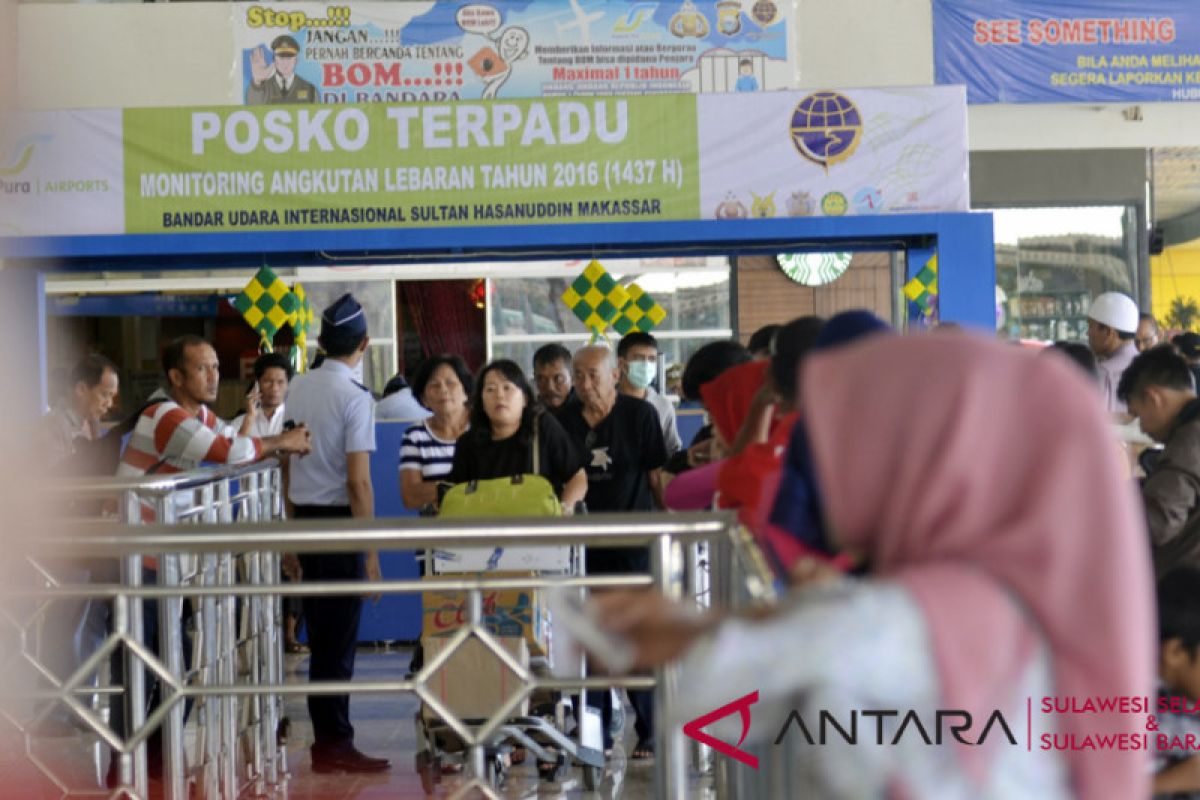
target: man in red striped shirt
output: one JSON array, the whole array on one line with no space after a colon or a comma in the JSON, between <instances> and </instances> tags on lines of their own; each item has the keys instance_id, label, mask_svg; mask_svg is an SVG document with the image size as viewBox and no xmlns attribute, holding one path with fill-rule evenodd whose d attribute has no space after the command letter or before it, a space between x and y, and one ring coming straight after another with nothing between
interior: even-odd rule
<instances>
[{"instance_id":1,"label":"man in red striped shirt","mask_svg":"<svg viewBox=\"0 0 1200 800\"><path fill-rule=\"evenodd\" d=\"M242 463L256 460L270 453L307 453L310 449L308 429L301 426L276 436L260 438L244 436L218 418L207 404L216 401L219 387L219 364L216 352L208 342L198 336L184 336L170 343L164 351L162 360L167 386L150 397L152 404L144 409L138 419L117 471L122 476L171 473L195 469L203 463Z\"/></svg>"},{"instance_id":2,"label":"man in red striped shirt","mask_svg":"<svg viewBox=\"0 0 1200 800\"><path fill-rule=\"evenodd\" d=\"M116 474L124 476L172 473L198 468L203 463L241 463L253 461L273 453L307 454L311 449L309 431L303 425L274 437L257 438L246 436L219 419L207 404L216 401L219 387L219 363L214 347L198 336L184 336L169 343L161 359L168 386L151 396L150 403L140 413ZM156 599L143 600L143 642L153 653L158 654L158 615ZM114 695L110 700L110 725L118 732L128 736L126 703L137 702L133 697ZM157 783L162 773L161 728L148 739L147 758L149 776ZM157 706L161 690L156 681L148 679L146 704L149 712ZM119 651L115 652L111 665L114 683L124 683L124 664ZM118 781L118 760L114 751L105 784L113 789ZM142 579L145 584L156 584L155 563L147 561ZM190 643L184 636L184 659L190 661ZM144 511L153 520L151 508Z\"/></svg>"}]
</instances>

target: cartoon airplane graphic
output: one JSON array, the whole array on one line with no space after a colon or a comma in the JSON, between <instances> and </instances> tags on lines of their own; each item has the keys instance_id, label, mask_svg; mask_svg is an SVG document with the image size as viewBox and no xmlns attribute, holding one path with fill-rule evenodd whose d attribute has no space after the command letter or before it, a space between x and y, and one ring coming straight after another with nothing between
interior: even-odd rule
<instances>
[{"instance_id":1,"label":"cartoon airplane graphic","mask_svg":"<svg viewBox=\"0 0 1200 800\"><path fill-rule=\"evenodd\" d=\"M582 42L585 46L590 44L590 24L604 16L604 12L585 13L578 0L570 0L570 5L575 17L572 21L564 23L556 23L557 32L561 34L573 28L578 28L581 34Z\"/></svg>"}]
</instances>

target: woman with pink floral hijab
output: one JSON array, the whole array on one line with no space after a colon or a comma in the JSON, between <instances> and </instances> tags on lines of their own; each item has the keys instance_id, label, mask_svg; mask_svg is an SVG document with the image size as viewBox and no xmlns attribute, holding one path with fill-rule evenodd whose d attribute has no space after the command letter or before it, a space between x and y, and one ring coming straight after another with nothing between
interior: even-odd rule
<instances>
[{"instance_id":1,"label":"woman with pink floral hijab","mask_svg":"<svg viewBox=\"0 0 1200 800\"><path fill-rule=\"evenodd\" d=\"M800 425L820 503L818 546L853 553L865 567L866 577L817 580L759 618L698 614L654 595L630 592L595 598L605 626L633 642L643 667L681 659L679 724L757 691L746 746L787 759L792 771L789 794L825 798L1079 798L1086 800L1146 797L1150 789L1148 754L1086 746L1096 734L1145 732L1148 713L1079 714L1043 712L1042 699L1153 698L1152 578L1143 520L1111 445L1111 435L1096 393L1072 365L971 336L880 337L810 358L802 371ZM793 724L782 749L772 745L793 707L813 727L824 709L846 726L852 709L898 709L877 746L874 719L861 720L857 745L835 735L824 745L809 745ZM1012 737L996 725L981 746L958 745L949 734L931 746L911 727L899 730L906 711L913 710L934 736L937 710L967 711L975 722L965 738L974 743L998 711ZM742 735L737 713L708 730L731 744Z\"/></svg>"}]
</instances>

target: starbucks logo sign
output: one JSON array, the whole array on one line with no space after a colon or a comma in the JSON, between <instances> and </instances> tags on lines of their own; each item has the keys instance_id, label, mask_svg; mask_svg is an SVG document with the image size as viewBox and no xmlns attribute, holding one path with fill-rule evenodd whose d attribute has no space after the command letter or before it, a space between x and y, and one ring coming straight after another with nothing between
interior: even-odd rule
<instances>
[{"instance_id":1,"label":"starbucks logo sign","mask_svg":"<svg viewBox=\"0 0 1200 800\"><path fill-rule=\"evenodd\" d=\"M824 252L822 253L802 253L780 254L775 257L781 270L792 280L804 286L821 286L832 282L841 276L849 266L852 259L852 252Z\"/></svg>"}]
</instances>

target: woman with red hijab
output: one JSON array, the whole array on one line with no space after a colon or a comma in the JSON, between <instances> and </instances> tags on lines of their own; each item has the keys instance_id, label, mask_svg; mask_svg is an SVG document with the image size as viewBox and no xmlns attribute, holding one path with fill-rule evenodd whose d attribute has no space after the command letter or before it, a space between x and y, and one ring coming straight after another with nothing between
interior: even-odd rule
<instances>
[{"instance_id":1,"label":"woman with red hijab","mask_svg":"<svg viewBox=\"0 0 1200 800\"><path fill-rule=\"evenodd\" d=\"M756 361L731 370L700 389L717 431L729 445L730 454L720 470L716 483L721 508L737 508L744 524L757 529L765 519L765 512L761 512L763 484L778 474L782 455L792 427L798 417L795 411L798 370L828 323L819 317L803 316L780 327L772 342L772 355L770 361Z\"/></svg>"},{"instance_id":2,"label":"woman with red hijab","mask_svg":"<svg viewBox=\"0 0 1200 800\"><path fill-rule=\"evenodd\" d=\"M731 454L721 466L716 482L720 507L737 509L739 519L755 536L781 578L786 578L801 558L814 554L803 541L808 519L784 503L776 503L777 491L784 473L784 455L799 415L796 410L800 369L809 353L840 347L867 336L892 332L892 327L871 312L857 309L838 313L826 321L816 317L801 317L782 327L775 337L769 368L752 377L749 373L752 364L739 368L745 376L727 374L701 388L718 430L732 441ZM846 570L852 565L843 555L836 555L828 559L836 569ZM778 514L773 511L777 505L784 509ZM810 504L803 504L798 510L807 510Z\"/></svg>"},{"instance_id":3,"label":"woman with red hijab","mask_svg":"<svg viewBox=\"0 0 1200 800\"><path fill-rule=\"evenodd\" d=\"M775 412L779 391L774 387L780 384L769 377L775 372L788 376L793 390L799 361L819 333L824 322L820 317L805 316L780 327L770 344L779 350L770 360L755 360L733 365L698 386L696 392L711 421L715 460L674 478L667 487L666 502L671 511L711 509L719 491L722 508L738 508L748 503L758 504L760 483L765 473L779 469L774 445L768 446L769 435L779 427ZM765 448L765 452L743 457L742 452L751 446ZM781 453L787 437L784 430L779 441ZM743 474L735 473L736 469L745 469ZM743 519L744 524L751 525L750 519Z\"/></svg>"},{"instance_id":4,"label":"woman with red hijab","mask_svg":"<svg viewBox=\"0 0 1200 800\"><path fill-rule=\"evenodd\" d=\"M1110 442L1111 433L1091 388L1074 367L995 342L964 337L879 337L808 359L801 381L801 423L821 508L819 542L858 554L868 569L864 580L844 578L798 590L766 619L705 615L652 594L623 592L593 599L603 626L632 643L642 668L682 658L678 718L684 721L757 692L746 748L759 742L794 766L788 795L827 798L1019 798L1097 800L1146 798L1150 787L1148 755L1097 746L1097 735L1146 731L1148 713L1043 713L1042 697L1074 704L1150 696L1153 685L1152 579L1143 520ZM823 747L791 729L784 754L771 746L793 706L813 726L824 709L845 726L854 709L900 709L896 717L876 721L862 719L856 745L834 734ZM975 745L985 721L1001 713L1009 736L996 725L982 746L959 745L949 733L934 745L900 724L910 709L935 731L936 712L968 712L974 722L965 739ZM738 742L739 714L707 729L724 741Z\"/></svg>"}]
</instances>

